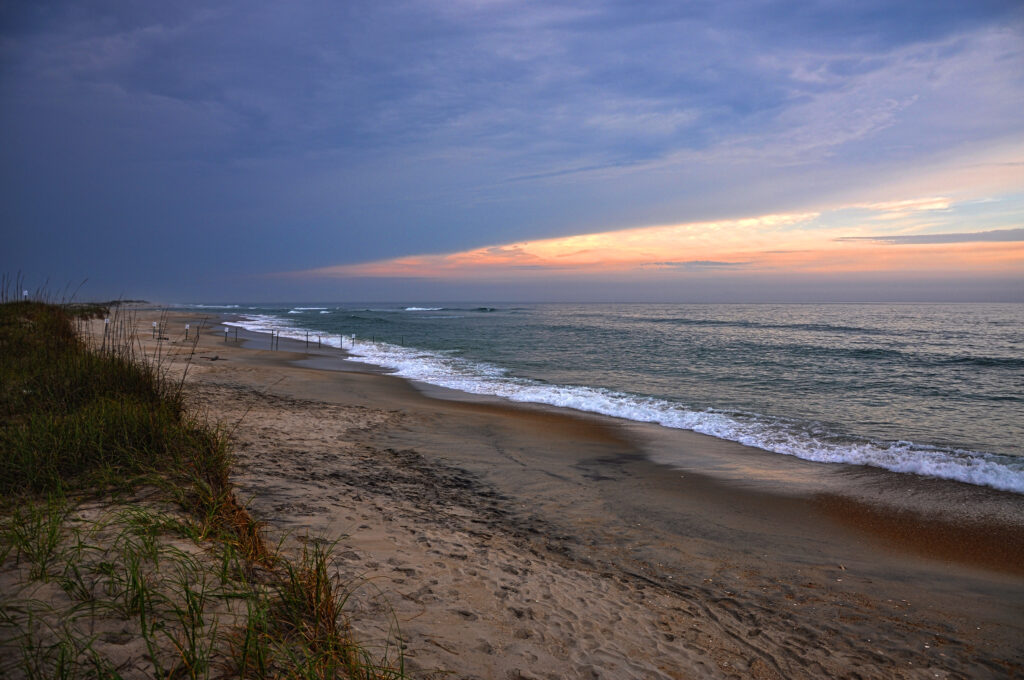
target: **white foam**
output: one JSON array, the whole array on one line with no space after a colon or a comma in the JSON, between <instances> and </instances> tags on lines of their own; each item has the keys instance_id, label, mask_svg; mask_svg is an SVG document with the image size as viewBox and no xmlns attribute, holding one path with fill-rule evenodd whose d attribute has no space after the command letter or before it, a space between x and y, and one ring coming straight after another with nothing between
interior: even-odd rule
<instances>
[{"instance_id":1,"label":"white foam","mask_svg":"<svg viewBox=\"0 0 1024 680\"><path fill-rule=\"evenodd\" d=\"M221 325L232 326L236 326L250 331L259 332L283 331L292 327L290 320L282 319L272 315L248 314L235 321L230 321L220 322Z\"/></svg>"},{"instance_id":2,"label":"white foam","mask_svg":"<svg viewBox=\"0 0 1024 680\"><path fill-rule=\"evenodd\" d=\"M843 463L873 466L893 471L959 481L1024 494L1024 460L1017 457L955 449L944 449L905 441L887 442L854 439L811 430L805 425L783 419L710 410L694 410L681 403L594 387L554 385L511 376L501 367L433 352L425 352L384 344L358 344L350 351L360 360L394 370L398 376L465 392L503 397L513 401L545 404L692 431L777 453L823 463Z\"/></svg>"},{"instance_id":3,"label":"white foam","mask_svg":"<svg viewBox=\"0 0 1024 680\"><path fill-rule=\"evenodd\" d=\"M275 332L282 338L306 341L307 337L307 330L294 326L290 319L284 319L271 315L247 315L236 321L230 322L221 322L221 325L236 326L251 331L265 333ZM341 347L342 341L338 334L331 335L317 331L309 331L309 337L319 336L321 345L336 348ZM351 339L345 336L345 343L350 345Z\"/></svg>"},{"instance_id":4,"label":"white foam","mask_svg":"<svg viewBox=\"0 0 1024 680\"><path fill-rule=\"evenodd\" d=\"M440 307L405 307L403 311L441 311L444 309Z\"/></svg>"},{"instance_id":5,"label":"white foam","mask_svg":"<svg viewBox=\"0 0 1024 680\"><path fill-rule=\"evenodd\" d=\"M1018 457L916 444L908 441L884 442L844 437L794 421L751 414L692 409L681 403L594 387L557 385L512 376L503 368L488 363L466 360L452 352L425 351L381 343L353 342L352 336L344 336L344 345L351 355L350 359L392 369L398 376L469 393L502 397L513 401L545 404L692 431L777 453L823 463L843 463L872 466L894 471L952 480L1024 494L1024 459ZM253 315L234 324L256 331L277 330L284 337L304 339L306 333L273 316ZM331 347L339 347L339 335L325 341Z\"/></svg>"},{"instance_id":6,"label":"white foam","mask_svg":"<svg viewBox=\"0 0 1024 680\"><path fill-rule=\"evenodd\" d=\"M181 307L189 308L210 309L235 309L240 308L240 305L234 304L215 305L209 304L185 304Z\"/></svg>"}]
</instances>

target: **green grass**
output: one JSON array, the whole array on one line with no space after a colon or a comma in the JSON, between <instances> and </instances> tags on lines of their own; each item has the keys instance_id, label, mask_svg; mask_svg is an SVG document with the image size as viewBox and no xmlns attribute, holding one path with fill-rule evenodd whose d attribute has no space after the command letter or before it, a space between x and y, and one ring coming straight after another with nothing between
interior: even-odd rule
<instances>
[{"instance_id":1,"label":"green grass","mask_svg":"<svg viewBox=\"0 0 1024 680\"><path fill-rule=\"evenodd\" d=\"M161 374L158 366L140 360L133 344L108 344L102 352L92 351L76 333L73 318L58 306L32 302L14 302L0 305L0 452L0 495L9 498L23 492L44 493L63 489L118 485L139 475L158 471L166 474L180 467L183 456L199 464L221 464L210 457L222 443L184 417L181 391Z\"/></svg>"},{"instance_id":2,"label":"green grass","mask_svg":"<svg viewBox=\"0 0 1024 680\"><path fill-rule=\"evenodd\" d=\"M16 586L0 591L0 677L118 678L118 665L105 655L110 642L98 633L114 620L128 638L145 642L145 674L161 678L405 678L398 646L372 654L354 642L344 610L349 593L333 559L335 543L310 540L297 553L272 545L236 495L229 478L233 457L227 433L190 415L185 406L183 377L169 378L160 356L145 356L134 336L134 319L104 306L65 306L20 300L0 303L0 575L15 575ZM89 345L80 331L87 318L112 318L101 337ZM95 507L107 508L98 518Z\"/></svg>"}]
</instances>

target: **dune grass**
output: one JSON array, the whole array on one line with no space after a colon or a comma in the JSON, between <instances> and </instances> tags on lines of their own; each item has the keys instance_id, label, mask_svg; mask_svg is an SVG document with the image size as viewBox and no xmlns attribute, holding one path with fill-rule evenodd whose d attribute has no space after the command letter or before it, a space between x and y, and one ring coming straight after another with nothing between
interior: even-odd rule
<instances>
[{"instance_id":1,"label":"dune grass","mask_svg":"<svg viewBox=\"0 0 1024 680\"><path fill-rule=\"evenodd\" d=\"M101 351L92 351L77 334L71 316L59 306L34 302L13 302L0 305L0 436L0 493L6 497L19 492L43 493L63 489L130 484L136 476L156 471L167 473L180 468L186 457L213 466L226 464L215 459L219 445L217 434L193 426L184 415L181 391L164 380L156 366L140 360L132 343L109 344Z\"/></svg>"},{"instance_id":2,"label":"dune grass","mask_svg":"<svg viewBox=\"0 0 1024 680\"><path fill-rule=\"evenodd\" d=\"M351 590L334 565L334 541L308 540L297 554L272 543L236 496L230 481L232 454L227 433L190 415L185 406L183 376L171 380L158 355L147 357L134 339L131 317L101 306L71 306L7 299L0 296L0 420L0 577L5 579L0 596L0 677L120 678L122 673L163 678L405 678L399 646L389 644L372 651L355 644L343 608ZM112 319L92 347L75 326L88 318Z\"/></svg>"}]
</instances>

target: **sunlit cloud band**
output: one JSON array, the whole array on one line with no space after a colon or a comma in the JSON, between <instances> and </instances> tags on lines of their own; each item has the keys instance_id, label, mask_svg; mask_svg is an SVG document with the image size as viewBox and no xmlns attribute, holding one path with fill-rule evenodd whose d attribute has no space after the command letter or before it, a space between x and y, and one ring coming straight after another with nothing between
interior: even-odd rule
<instances>
[{"instance_id":1,"label":"sunlit cloud band","mask_svg":"<svg viewBox=\"0 0 1024 680\"><path fill-rule=\"evenodd\" d=\"M374 277L456 279L516 279L543 276L597 276L628 278L764 273L829 273L874 272L911 273L1024 272L1024 228L1016 227L966 232L935 231L961 220L956 203L946 197L935 197L866 204L855 204L826 211L763 215L745 218L654 226L487 246L454 253L413 255L372 262L337 265L293 273L289 276L317 278ZM890 233L878 233L879 219Z\"/></svg>"}]
</instances>

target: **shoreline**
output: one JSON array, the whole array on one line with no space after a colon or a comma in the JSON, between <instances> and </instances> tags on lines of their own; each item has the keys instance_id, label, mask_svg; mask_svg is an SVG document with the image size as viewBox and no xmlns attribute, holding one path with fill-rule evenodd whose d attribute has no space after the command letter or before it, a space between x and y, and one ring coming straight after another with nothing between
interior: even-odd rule
<instances>
[{"instance_id":1,"label":"shoreline","mask_svg":"<svg viewBox=\"0 0 1024 680\"><path fill-rule=\"evenodd\" d=\"M627 670L624 651L617 660L617 677L659 677L648 673L664 661L709 676L752 675L789 678L860 673L879 678L940 661L951 677L977 676L977 672L1012 675L1021 654L1021 542L1012 525L965 524L906 513L890 517L888 508L856 498L772 493L773 485L715 479L708 464L739 445L685 432L667 434L597 416L529 405L434 398L410 383L378 371L322 366L334 360L307 353L301 341L282 341L280 351L261 350L259 336L237 345L208 330L199 344L203 354L217 354L226 361L198 361L191 384L219 397L202 399L212 415L229 420L241 414L226 403L241 395L265 416L258 430L283 409L291 415L259 438L247 432L249 415L237 425L243 453L239 483L263 521L293 529L340 529L350 534L361 565L403 594L402 586L439 581L457 564L459 583L476 579L495 588L474 594L464 610L439 612L431 625L414 624L408 644L421 668L444 668L487 677L539 668L562 667L563 677L582 677L586 659L578 658L569 666L546 666L539 652L580 640L580 629L570 630L568 593L546 596L559 604L546 623L516 614L498 580L523 567L514 555L530 555L533 571L572 577L595 588L620 587L618 602L655 597L667 610L643 605L629 631L597 633L590 657L616 637L647 646L645 672ZM687 472L659 465L650 449L669 444L692 448L704 461ZM326 421L302 413L340 409L356 424L330 436L316 432ZM475 549L438 556L422 549L422 536ZM667 632L640 621L655 611L675 611ZM703 624L715 637L670 645ZM924 647L937 636L947 637L941 659ZM797 608L806 633L787 643ZM410 469L423 473L396 489L381 480L406 478ZM879 626L890 629L884 653L868 649L880 642ZM433 518L429 497L436 496L445 510ZM339 487L363 499L347 507ZM874 480L853 480L862 486L896 474L879 471ZM427 612L436 610L422 596L414 599ZM503 555L503 565L490 564L490 553ZM965 486L936 480L946 490ZM981 667L971 654L991 659ZM321 469L302 462L312 455ZM178 320L201 316L171 313ZM533 627L514 628L526 619Z\"/></svg>"},{"instance_id":2,"label":"shoreline","mask_svg":"<svg viewBox=\"0 0 1024 680\"><path fill-rule=\"evenodd\" d=\"M858 310L848 325L836 324L835 313L823 308L774 310L791 321L766 335L761 332L777 321L755 312L745 321L739 311L641 308L631 312L604 305L588 310L567 306L511 305L490 316L452 307L436 313L405 312L401 305L331 305L316 307L258 305L237 309L239 326L300 339L320 333L336 348L342 339L348 352L409 378L466 392L564 407L696 432L809 461L861 465L988 486L1024 495L1019 422L1024 416L1011 396L1020 390L1013 378L1013 312L1005 311L992 319L990 356L964 354L929 325L929 313L910 314L908 332L916 342L890 334L871 310ZM951 337L974 331L954 324ZM720 342L733 349L716 352ZM821 375L822 361L832 368Z\"/></svg>"},{"instance_id":3,"label":"shoreline","mask_svg":"<svg viewBox=\"0 0 1024 680\"><path fill-rule=\"evenodd\" d=\"M849 463L820 463L769 451L704 434L585 411L539 403L513 401L503 397L465 392L396 376L390 370L355 358L346 349L308 346L300 339L284 338L285 350L304 353L307 357L291 362L297 366L329 371L385 375L410 385L417 393L429 399L460 403L467 409L477 409L506 416L525 413L549 415L552 419L575 420L601 424L611 436L669 475L679 472L699 475L733 488L751 489L777 495L806 497L816 509L831 515L834 520L862 533L873 533L888 544L901 544L923 556L938 556L1024 576L1024 535L1024 495L991 487ZM920 536L896 525L921 527L926 523L939 524L950 538L945 546L935 539ZM265 333L240 329L240 345L254 350L267 341ZM689 465L683 466L665 451L686 450ZM221 313L221 322L233 323L236 315ZM978 540L978 532L992 534L991 540ZM950 506L956 506L956 516L949 515ZM714 451L710 456L697 454L701 451Z\"/></svg>"}]
</instances>

